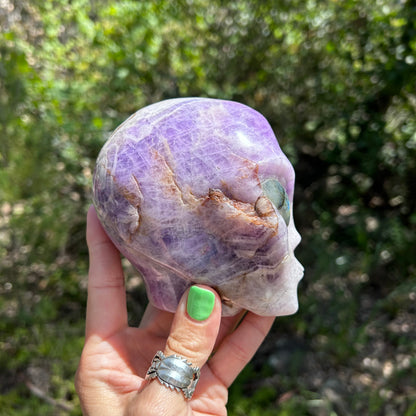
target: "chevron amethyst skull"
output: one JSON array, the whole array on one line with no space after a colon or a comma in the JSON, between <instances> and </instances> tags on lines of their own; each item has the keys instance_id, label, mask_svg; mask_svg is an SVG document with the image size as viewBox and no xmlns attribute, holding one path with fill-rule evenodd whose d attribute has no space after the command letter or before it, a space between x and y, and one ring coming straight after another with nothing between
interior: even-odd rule
<instances>
[{"instance_id":1,"label":"chevron amethyst skull","mask_svg":"<svg viewBox=\"0 0 416 416\"><path fill-rule=\"evenodd\" d=\"M294 256L294 249L301 240L293 222L292 209L295 170L281 150L270 126L263 116L249 107L235 102L203 98L184 98L162 101L139 110L117 128L102 149L97 160L94 178L93 200L100 220L109 236L121 252L143 276L149 299L157 308L174 312L185 289L194 284L206 284L216 289L223 301L223 315L232 315L245 308L259 315L271 316L292 314L298 309L297 286L303 275L303 268Z\"/></svg>"}]
</instances>

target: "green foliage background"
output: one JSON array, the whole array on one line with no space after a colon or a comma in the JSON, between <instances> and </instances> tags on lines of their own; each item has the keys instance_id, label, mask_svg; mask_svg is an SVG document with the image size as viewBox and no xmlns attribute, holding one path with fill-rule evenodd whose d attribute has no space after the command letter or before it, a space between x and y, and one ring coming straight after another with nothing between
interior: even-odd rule
<instances>
[{"instance_id":1,"label":"green foliage background","mask_svg":"<svg viewBox=\"0 0 416 416\"><path fill-rule=\"evenodd\" d=\"M299 288L300 310L295 316L278 319L266 343L230 391L229 415L416 415L415 231L416 227L416 1L412 0L280 0L227 2L219 0L144 1L76 0L1 0L0 13L0 415L33 415L81 414L72 381L82 347L87 261L84 230L95 158L111 131L138 108L163 99L182 96L205 96L241 101L266 115L297 172L295 218L303 238L297 253L307 271ZM145 295L132 270L126 264L128 294L132 324L137 323L145 305Z\"/></svg>"}]
</instances>

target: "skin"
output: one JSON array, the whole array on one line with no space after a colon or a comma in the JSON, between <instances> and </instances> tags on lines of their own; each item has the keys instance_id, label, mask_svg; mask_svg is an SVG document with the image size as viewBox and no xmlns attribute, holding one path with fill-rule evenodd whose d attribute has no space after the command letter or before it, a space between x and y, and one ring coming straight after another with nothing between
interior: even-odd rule
<instances>
[{"instance_id":1,"label":"skin","mask_svg":"<svg viewBox=\"0 0 416 416\"><path fill-rule=\"evenodd\" d=\"M216 297L214 310L205 321L194 321L186 312L187 291L183 296L175 314L158 310L149 304L138 328L128 326L124 278L119 253L102 228L94 210L91 206L87 219L87 240L90 258L85 344L77 371L75 383L84 415L95 416L131 416L226 415L228 388L255 353L271 328L274 318L258 316L250 312L230 318L221 318L221 302L217 293L205 286L201 286L214 292ZM181 392L172 391L155 380L145 380L145 376L154 355L160 349L165 355L178 354L201 368L201 377L191 400L186 400Z\"/></svg>"}]
</instances>

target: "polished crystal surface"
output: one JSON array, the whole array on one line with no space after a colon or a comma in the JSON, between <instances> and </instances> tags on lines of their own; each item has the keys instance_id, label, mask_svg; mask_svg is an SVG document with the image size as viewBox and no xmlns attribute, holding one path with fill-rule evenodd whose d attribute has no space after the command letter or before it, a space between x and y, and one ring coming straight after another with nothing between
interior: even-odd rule
<instances>
[{"instance_id":1,"label":"polished crystal surface","mask_svg":"<svg viewBox=\"0 0 416 416\"><path fill-rule=\"evenodd\" d=\"M236 102L204 98L183 98L163 101L141 109L119 126L105 144L98 157L94 178L93 200L100 219L107 233L122 253L141 273L145 281L149 300L159 308L174 312L185 289L196 283L207 284L216 289L223 299L223 315L232 315L245 308L261 315L288 315L298 309L297 286L303 275L303 268L293 255L300 239L293 222L292 208L295 176L293 167L281 150L269 124L263 116L251 108Z\"/></svg>"}]
</instances>

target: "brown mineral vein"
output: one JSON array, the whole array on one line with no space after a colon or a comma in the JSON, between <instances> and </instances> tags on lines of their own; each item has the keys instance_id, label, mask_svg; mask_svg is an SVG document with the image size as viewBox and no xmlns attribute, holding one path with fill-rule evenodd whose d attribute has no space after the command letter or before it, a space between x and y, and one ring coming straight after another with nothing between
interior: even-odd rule
<instances>
[{"instance_id":1,"label":"brown mineral vein","mask_svg":"<svg viewBox=\"0 0 416 416\"><path fill-rule=\"evenodd\" d=\"M136 258L135 259L137 262L137 257L143 257L152 262L153 262L162 268L168 270L168 271L177 275L186 281L190 282L194 281L192 277L187 275L181 270L177 267L176 268L159 260L152 256L144 253L142 250L140 253L138 253Z\"/></svg>"},{"instance_id":2,"label":"brown mineral vein","mask_svg":"<svg viewBox=\"0 0 416 416\"><path fill-rule=\"evenodd\" d=\"M182 190L176 179L176 176L174 170L170 165L167 159L155 149L152 149L151 152L156 161L159 163L158 168L159 166L162 175L161 180L161 184L167 185L165 186L172 194L177 196L181 201L183 205L187 205L188 201L184 197Z\"/></svg>"}]
</instances>

